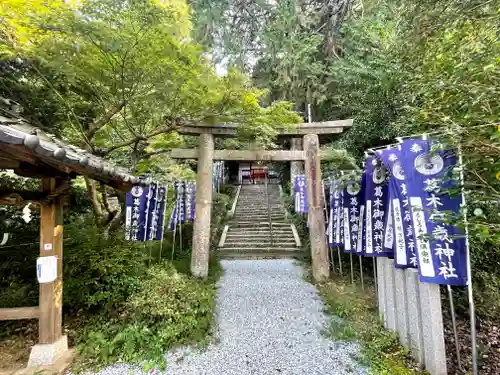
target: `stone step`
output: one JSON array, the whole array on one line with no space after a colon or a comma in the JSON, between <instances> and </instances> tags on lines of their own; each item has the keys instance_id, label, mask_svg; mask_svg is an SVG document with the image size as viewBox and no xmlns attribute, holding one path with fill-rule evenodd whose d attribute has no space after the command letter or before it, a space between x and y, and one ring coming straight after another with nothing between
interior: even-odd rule
<instances>
[{"instance_id":1,"label":"stone step","mask_svg":"<svg viewBox=\"0 0 500 375\"><path fill-rule=\"evenodd\" d=\"M270 237L269 232L270 231L252 232L248 232L244 231L238 232L230 232L230 230L227 234L227 238L240 238L238 239L247 238L261 238ZM287 238L291 236L293 239L293 233L292 231L288 232L282 231L277 232L273 231L273 237L276 238Z\"/></svg>"},{"instance_id":2,"label":"stone step","mask_svg":"<svg viewBox=\"0 0 500 375\"><path fill-rule=\"evenodd\" d=\"M296 247L296 243L295 243L294 239L284 238L277 238L273 237L273 242L271 245L271 240L268 236L267 238L256 239L247 239L249 238L244 239L238 238L239 239L230 238L226 238L223 247L236 247L241 245L243 247L261 246L271 247L269 246L286 247Z\"/></svg>"},{"instance_id":3,"label":"stone step","mask_svg":"<svg viewBox=\"0 0 500 375\"><path fill-rule=\"evenodd\" d=\"M241 237L235 238L226 237L226 241L224 243L224 247L228 247L228 244L234 244L236 245L241 244L241 246L248 247L248 245L255 246L260 246L258 245L267 246L272 246L283 247L284 244L289 245L293 247L295 246L295 238L283 237L279 238L277 237L273 237L273 243L274 244L270 245L271 241L271 237L257 238L245 238Z\"/></svg>"},{"instance_id":4,"label":"stone step","mask_svg":"<svg viewBox=\"0 0 500 375\"><path fill-rule=\"evenodd\" d=\"M238 203L241 202L247 201L262 202L267 204L267 200L265 196L265 193L260 193L253 196L245 196L240 194L238 198ZM269 196L269 203L278 203L282 202L281 198L272 196Z\"/></svg>"},{"instance_id":5,"label":"stone step","mask_svg":"<svg viewBox=\"0 0 500 375\"><path fill-rule=\"evenodd\" d=\"M252 207L248 205L251 205L249 204L265 208L263 207L267 208L267 202L263 200L249 200L245 201L245 200L238 199L238 203L236 204L236 208L248 208ZM269 207L274 207L283 206L280 201L269 201Z\"/></svg>"},{"instance_id":6,"label":"stone step","mask_svg":"<svg viewBox=\"0 0 500 375\"><path fill-rule=\"evenodd\" d=\"M270 239L269 232L254 232L250 233L244 232L233 232L227 234L226 238L233 240L249 241L254 238L263 239ZM292 232L273 232L273 240L279 240L283 239L291 241L294 237Z\"/></svg>"},{"instance_id":7,"label":"stone step","mask_svg":"<svg viewBox=\"0 0 500 375\"><path fill-rule=\"evenodd\" d=\"M235 213L235 217L237 216L246 217L244 216L259 217L265 217L267 218L268 216L277 217L283 217L284 215L284 213L266 213L250 212L246 213L237 212Z\"/></svg>"},{"instance_id":8,"label":"stone step","mask_svg":"<svg viewBox=\"0 0 500 375\"><path fill-rule=\"evenodd\" d=\"M266 221L240 221L232 223L234 222L229 223L230 228L235 227L239 227L262 228L260 227L265 228L263 227L269 228L269 223ZM280 229L283 227L291 228L289 223L281 222L274 222L273 220L272 224L273 228Z\"/></svg>"},{"instance_id":9,"label":"stone step","mask_svg":"<svg viewBox=\"0 0 500 375\"><path fill-rule=\"evenodd\" d=\"M284 253L278 252L270 252L265 254L259 253L220 253L219 256L220 259L233 260L255 260L276 259L293 259L299 257L303 255L303 253L297 252L297 254Z\"/></svg>"},{"instance_id":10,"label":"stone step","mask_svg":"<svg viewBox=\"0 0 500 375\"><path fill-rule=\"evenodd\" d=\"M258 210L252 211L254 210L244 211L240 211L236 210L234 214L235 215L248 215L267 216L268 214L267 210ZM272 215L285 215L285 213L284 211L272 210L269 213Z\"/></svg>"},{"instance_id":11,"label":"stone step","mask_svg":"<svg viewBox=\"0 0 500 375\"><path fill-rule=\"evenodd\" d=\"M236 226L238 224L248 224L248 226L254 226L261 225L259 226L265 225L269 226L269 224L263 224L264 221L268 223L268 218L266 217L264 218L260 217L252 218L251 216L247 216L243 217L243 216L238 218L234 218L231 221L230 225ZM285 221L285 217L272 217L273 225L276 224L286 224Z\"/></svg>"},{"instance_id":12,"label":"stone step","mask_svg":"<svg viewBox=\"0 0 500 375\"><path fill-rule=\"evenodd\" d=\"M226 236L234 238L238 238L265 237L269 236L269 231L244 231L238 232L240 231L236 231L234 232L228 232ZM295 238L293 237L293 233L292 231L288 232L282 231L273 231L273 237L276 238Z\"/></svg>"},{"instance_id":13,"label":"stone step","mask_svg":"<svg viewBox=\"0 0 500 375\"><path fill-rule=\"evenodd\" d=\"M257 202L266 203L267 205L267 200L264 195L266 195L262 193L258 195L253 197L238 196L238 203L243 202ZM274 197L269 197L269 203L280 203L282 200Z\"/></svg>"},{"instance_id":14,"label":"stone step","mask_svg":"<svg viewBox=\"0 0 500 375\"><path fill-rule=\"evenodd\" d=\"M259 246L266 248L293 249L297 249L294 242L283 242L277 243L275 242L271 244L270 242L261 244L253 242L244 243L240 241L236 242L230 242L226 241L223 246L218 249L232 249L236 248L243 249L249 248L253 249Z\"/></svg>"},{"instance_id":15,"label":"stone step","mask_svg":"<svg viewBox=\"0 0 500 375\"><path fill-rule=\"evenodd\" d=\"M236 211L243 211L247 212L252 211L256 211L258 210L267 212L268 208L267 205L254 204L244 206L236 207ZM284 209L282 205L271 205L269 208L270 211L277 210L283 211Z\"/></svg>"},{"instance_id":16,"label":"stone step","mask_svg":"<svg viewBox=\"0 0 500 375\"><path fill-rule=\"evenodd\" d=\"M284 211L283 207L270 207L269 210L268 209L266 205L266 207L262 207L254 205L249 205L244 208L236 208L235 212L243 212L247 213L256 212L263 212L267 213L268 211L274 212L284 212Z\"/></svg>"},{"instance_id":17,"label":"stone step","mask_svg":"<svg viewBox=\"0 0 500 375\"><path fill-rule=\"evenodd\" d=\"M243 222L247 221L248 222L256 222L269 221L269 217L274 223L274 221L279 222L283 222L286 216L282 215L253 215L249 214L247 215L237 215L233 216L232 221L237 222L243 221Z\"/></svg>"},{"instance_id":18,"label":"stone step","mask_svg":"<svg viewBox=\"0 0 500 375\"><path fill-rule=\"evenodd\" d=\"M281 231L292 232L292 228L290 227L288 223L280 222L273 221L272 228L268 225L253 222L253 225L249 225L245 222L233 222L229 223L229 232L236 230L239 232L260 232L265 231L263 232L268 232L272 229L273 233L274 231L278 232ZM278 225L280 224L287 224L285 225Z\"/></svg>"},{"instance_id":19,"label":"stone step","mask_svg":"<svg viewBox=\"0 0 500 375\"><path fill-rule=\"evenodd\" d=\"M219 248L217 252L226 254L229 253L247 253L262 254L274 252L287 253L295 253L304 251L298 247L243 247L237 246L239 247L227 247Z\"/></svg>"},{"instance_id":20,"label":"stone step","mask_svg":"<svg viewBox=\"0 0 500 375\"><path fill-rule=\"evenodd\" d=\"M235 210L235 214L241 213L242 214L251 214L255 213L266 214L266 216L268 212L272 213L283 214L286 212L283 208L272 208L268 210L266 206L266 208L257 207L253 206L248 206L252 208L244 209L237 209Z\"/></svg>"}]
</instances>

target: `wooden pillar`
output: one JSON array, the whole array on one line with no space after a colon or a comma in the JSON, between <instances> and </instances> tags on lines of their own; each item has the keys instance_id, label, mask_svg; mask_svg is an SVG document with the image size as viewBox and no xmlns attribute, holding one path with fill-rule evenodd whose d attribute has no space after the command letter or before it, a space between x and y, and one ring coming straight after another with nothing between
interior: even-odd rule
<instances>
[{"instance_id":1,"label":"wooden pillar","mask_svg":"<svg viewBox=\"0 0 500 375\"><path fill-rule=\"evenodd\" d=\"M191 272L195 277L206 279L208 275L208 269L210 245L210 235L212 196L212 176L214 149L214 139L212 134L205 133L200 135L196 187L197 185L196 198L196 211L193 229Z\"/></svg>"},{"instance_id":2,"label":"wooden pillar","mask_svg":"<svg viewBox=\"0 0 500 375\"><path fill-rule=\"evenodd\" d=\"M39 344L51 344L56 342L62 335L62 267L63 245L63 206L62 197L59 196L49 203L42 205L40 211L40 257L57 256L57 277L55 281L47 283L40 284L39 306L40 310L39 315ZM49 194L55 191L59 184L55 178L42 178L42 188L44 192Z\"/></svg>"},{"instance_id":3,"label":"wooden pillar","mask_svg":"<svg viewBox=\"0 0 500 375\"><path fill-rule=\"evenodd\" d=\"M303 175L304 173L304 162L302 161L291 161L290 164L290 170L291 186L290 191L292 195L294 194L295 178L298 175ZM302 138L291 138L291 145L290 149L293 150L298 150L303 151Z\"/></svg>"},{"instance_id":4,"label":"wooden pillar","mask_svg":"<svg viewBox=\"0 0 500 375\"><path fill-rule=\"evenodd\" d=\"M307 187L308 212L309 218L309 228L311 248L313 277L315 281L324 281L328 279L329 275L328 250L326 243L325 222L322 203L321 167L321 163L319 151L319 140L317 134L309 134L304 137L304 149L306 157L305 162L305 167Z\"/></svg>"}]
</instances>

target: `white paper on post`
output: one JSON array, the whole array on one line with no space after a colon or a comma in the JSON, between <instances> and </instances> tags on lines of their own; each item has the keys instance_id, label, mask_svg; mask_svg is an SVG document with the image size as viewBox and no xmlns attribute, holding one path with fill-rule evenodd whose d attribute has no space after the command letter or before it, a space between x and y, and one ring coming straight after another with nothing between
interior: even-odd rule
<instances>
[{"instance_id":1,"label":"white paper on post","mask_svg":"<svg viewBox=\"0 0 500 375\"><path fill-rule=\"evenodd\" d=\"M47 283L55 281L57 278L57 256L47 256L45 257L39 257L37 260L37 277L39 283Z\"/></svg>"}]
</instances>

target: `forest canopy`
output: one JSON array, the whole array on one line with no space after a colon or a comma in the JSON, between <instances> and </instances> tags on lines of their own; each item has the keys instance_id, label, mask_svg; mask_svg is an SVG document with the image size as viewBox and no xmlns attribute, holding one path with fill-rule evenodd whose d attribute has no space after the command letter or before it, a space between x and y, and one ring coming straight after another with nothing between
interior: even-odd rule
<instances>
[{"instance_id":1,"label":"forest canopy","mask_svg":"<svg viewBox=\"0 0 500 375\"><path fill-rule=\"evenodd\" d=\"M248 77L235 68L231 69L224 76L217 75L210 55L191 36L192 29L190 9L184 0L92 0L69 2L29 0L6 0L0 6L0 97L15 101L23 111L19 114L32 125L52 133L99 156L110 159L140 173L151 169L156 178L169 179L185 174L182 169L176 168L167 153L170 149L195 140L186 140L175 132L177 127L186 123L235 123L241 125L241 136L263 146L271 144L277 127L300 122L301 118L291 110L291 104L284 101L263 104L262 100L265 90L257 89ZM94 182L86 179L96 216L106 216L104 207L100 207Z\"/></svg>"}]
</instances>

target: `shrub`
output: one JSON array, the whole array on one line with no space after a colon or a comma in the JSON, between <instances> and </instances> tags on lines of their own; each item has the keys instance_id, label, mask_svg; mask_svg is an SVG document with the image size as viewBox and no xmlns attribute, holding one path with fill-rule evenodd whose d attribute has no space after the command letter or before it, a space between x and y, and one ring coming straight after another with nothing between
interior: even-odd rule
<instances>
[{"instance_id":1,"label":"shrub","mask_svg":"<svg viewBox=\"0 0 500 375\"><path fill-rule=\"evenodd\" d=\"M63 293L64 303L66 311L87 310L111 310L120 307L128 298L131 294L139 288L140 280L146 274L146 252L140 244L126 242L119 233L112 234L109 238L105 238L91 219L76 219L65 227L65 238L66 238L64 254L64 289Z\"/></svg>"},{"instance_id":2,"label":"shrub","mask_svg":"<svg viewBox=\"0 0 500 375\"><path fill-rule=\"evenodd\" d=\"M79 367L91 365L107 365L118 361L129 362L142 362L145 370L153 367L164 368L165 364L163 357L165 349L178 345L201 341L209 332L211 327L216 289L212 282L203 282L179 273L171 264L165 263L153 266L147 272L139 288L131 295L118 316L106 321L95 321L94 325L88 324L89 329L85 332L78 348L80 356L85 362L80 359Z\"/></svg>"}]
</instances>

